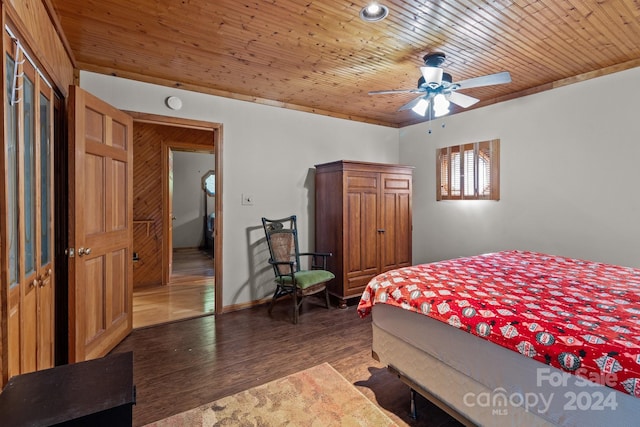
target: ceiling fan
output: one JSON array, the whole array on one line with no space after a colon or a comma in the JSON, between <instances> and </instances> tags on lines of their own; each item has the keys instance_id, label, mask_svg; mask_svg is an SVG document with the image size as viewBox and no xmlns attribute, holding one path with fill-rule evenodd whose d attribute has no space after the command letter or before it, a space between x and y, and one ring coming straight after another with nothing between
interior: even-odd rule
<instances>
[{"instance_id":1,"label":"ceiling fan","mask_svg":"<svg viewBox=\"0 0 640 427\"><path fill-rule=\"evenodd\" d=\"M411 109L424 117L427 112L431 113L430 105L432 105L434 116L439 117L448 113L450 102L463 108L467 108L477 103L479 99L457 92L460 89L466 89L508 83L512 81L509 72L505 71L493 74L468 79L453 83L452 76L440 67L445 60L445 54L441 52L428 53L423 58L425 66L420 67L421 75L416 89L370 91L369 95L404 93L420 93L418 97L400 107L398 111Z\"/></svg>"}]
</instances>

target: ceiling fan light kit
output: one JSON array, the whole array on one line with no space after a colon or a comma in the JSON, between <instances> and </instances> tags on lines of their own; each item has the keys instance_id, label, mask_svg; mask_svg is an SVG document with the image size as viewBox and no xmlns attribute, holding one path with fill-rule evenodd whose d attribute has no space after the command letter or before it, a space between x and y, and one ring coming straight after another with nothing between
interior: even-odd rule
<instances>
[{"instance_id":1,"label":"ceiling fan light kit","mask_svg":"<svg viewBox=\"0 0 640 427\"><path fill-rule=\"evenodd\" d=\"M439 94L434 97L433 105L434 109L434 117L440 117L445 115L449 113L450 101L443 94Z\"/></svg>"},{"instance_id":2,"label":"ceiling fan light kit","mask_svg":"<svg viewBox=\"0 0 640 427\"><path fill-rule=\"evenodd\" d=\"M387 17L389 10L386 6L373 2L368 5L362 8L359 14L361 19L367 22L375 22L380 21Z\"/></svg>"},{"instance_id":3,"label":"ceiling fan light kit","mask_svg":"<svg viewBox=\"0 0 640 427\"><path fill-rule=\"evenodd\" d=\"M457 82L453 82L452 76L444 71L441 67L445 60L445 54L441 52L434 52L423 56L424 66L420 67L421 76L418 81L416 89L370 91L369 95L404 93L416 93L421 95L400 107L398 111L410 109L424 117L427 112L432 113L435 118L449 114L450 102L464 108L469 108L480 100L456 91L459 90L508 83L512 81L509 72L505 71L489 75L472 78Z\"/></svg>"},{"instance_id":4,"label":"ceiling fan light kit","mask_svg":"<svg viewBox=\"0 0 640 427\"><path fill-rule=\"evenodd\" d=\"M414 112L422 116L425 116L427 109L429 106L429 102L427 99L423 98L419 98L419 99L416 105L411 108Z\"/></svg>"}]
</instances>

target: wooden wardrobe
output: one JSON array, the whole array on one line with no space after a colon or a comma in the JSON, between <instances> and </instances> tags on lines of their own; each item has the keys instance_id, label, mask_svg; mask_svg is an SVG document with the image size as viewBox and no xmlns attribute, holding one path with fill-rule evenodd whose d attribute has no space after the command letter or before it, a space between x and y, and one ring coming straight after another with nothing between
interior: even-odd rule
<instances>
[{"instance_id":1,"label":"wooden wardrobe","mask_svg":"<svg viewBox=\"0 0 640 427\"><path fill-rule=\"evenodd\" d=\"M329 163L316 165L315 186L315 248L317 252L330 252L334 255L328 259L328 269L337 276L330 284L330 293L339 299L339 306L345 309L348 299L359 297L370 280L382 272L412 264L412 167L407 166L342 160Z\"/></svg>"}]
</instances>

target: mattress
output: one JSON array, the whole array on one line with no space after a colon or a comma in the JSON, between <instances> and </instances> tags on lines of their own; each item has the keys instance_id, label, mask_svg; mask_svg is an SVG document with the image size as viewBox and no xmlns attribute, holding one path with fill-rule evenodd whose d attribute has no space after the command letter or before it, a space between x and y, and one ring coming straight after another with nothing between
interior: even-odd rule
<instances>
[{"instance_id":1,"label":"mattress","mask_svg":"<svg viewBox=\"0 0 640 427\"><path fill-rule=\"evenodd\" d=\"M413 266L389 271L373 278L363 293L357 311L364 317L373 305L381 303L416 312L550 366L560 368L563 372L606 385L619 391L640 398L640 269L636 269L531 252L507 251Z\"/></svg>"},{"instance_id":2,"label":"mattress","mask_svg":"<svg viewBox=\"0 0 640 427\"><path fill-rule=\"evenodd\" d=\"M573 426L636 426L640 417L640 399L549 366L418 313L385 304L377 304L372 308L373 342L372 349L381 362L392 367L466 418L479 425L496 426L546 426L550 425Z\"/></svg>"}]
</instances>

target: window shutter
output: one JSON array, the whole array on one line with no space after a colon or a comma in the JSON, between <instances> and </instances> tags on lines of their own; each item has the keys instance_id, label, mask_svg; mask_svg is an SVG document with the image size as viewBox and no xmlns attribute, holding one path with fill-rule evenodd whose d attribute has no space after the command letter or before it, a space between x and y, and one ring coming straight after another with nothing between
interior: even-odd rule
<instances>
[{"instance_id":1,"label":"window shutter","mask_svg":"<svg viewBox=\"0 0 640 427\"><path fill-rule=\"evenodd\" d=\"M448 179L449 175L448 164L449 166L448 148L436 149L436 200L438 201L448 197L449 193L449 181Z\"/></svg>"},{"instance_id":2,"label":"window shutter","mask_svg":"<svg viewBox=\"0 0 640 427\"><path fill-rule=\"evenodd\" d=\"M499 139L441 148L436 150L436 200L471 199L499 200Z\"/></svg>"},{"instance_id":3,"label":"window shutter","mask_svg":"<svg viewBox=\"0 0 640 427\"><path fill-rule=\"evenodd\" d=\"M490 157L490 199L496 201L500 200L500 176L499 172L500 158L500 139L495 139L490 141L489 145Z\"/></svg>"},{"instance_id":4,"label":"window shutter","mask_svg":"<svg viewBox=\"0 0 640 427\"><path fill-rule=\"evenodd\" d=\"M463 146L462 145L463 155L463 165L461 171L462 179L464 183L464 194L463 198L473 198L476 196L475 187L475 173L476 169L474 152L475 150L475 144L468 144Z\"/></svg>"},{"instance_id":5,"label":"window shutter","mask_svg":"<svg viewBox=\"0 0 640 427\"><path fill-rule=\"evenodd\" d=\"M459 198L461 195L461 187L462 183L461 176L461 168L462 166L460 152L460 147L455 146L449 147L450 155L450 163L449 167L451 172L450 175L450 191L449 198L452 199Z\"/></svg>"},{"instance_id":6,"label":"window shutter","mask_svg":"<svg viewBox=\"0 0 640 427\"><path fill-rule=\"evenodd\" d=\"M492 166L491 157L491 141L485 141L478 144L478 158L477 158L479 166L478 183L478 197L482 199L491 199L491 172Z\"/></svg>"}]
</instances>

